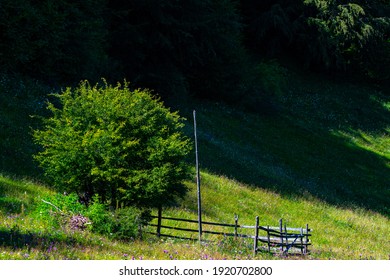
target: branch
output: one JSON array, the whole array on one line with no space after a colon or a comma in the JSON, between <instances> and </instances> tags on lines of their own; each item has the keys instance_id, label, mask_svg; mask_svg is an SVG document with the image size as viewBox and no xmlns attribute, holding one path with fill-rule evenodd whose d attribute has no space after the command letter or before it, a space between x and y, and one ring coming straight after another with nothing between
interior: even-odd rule
<instances>
[{"instance_id":1,"label":"branch","mask_svg":"<svg viewBox=\"0 0 390 280\"><path fill-rule=\"evenodd\" d=\"M49 202L42 199L41 199L43 202L48 204L52 206L58 210L58 211L63 212L62 210L53 204Z\"/></svg>"}]
</instances>

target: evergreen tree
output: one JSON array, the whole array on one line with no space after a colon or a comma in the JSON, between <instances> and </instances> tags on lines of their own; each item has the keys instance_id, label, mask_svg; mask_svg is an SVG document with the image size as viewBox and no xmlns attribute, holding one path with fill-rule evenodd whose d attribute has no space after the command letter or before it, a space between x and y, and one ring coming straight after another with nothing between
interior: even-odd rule
<instances>
[{"instance_id":1,"label":"evergreen tree","mask_svg":"<svg viewBox=\"0 0 390 280\"><path fill-rule=\"evenodd\" d=\"M322 69L355 71L358 69L369 76L384 79L389 76L388 62L390 61L389 45L390 29L390 2L386 0L375 0L371 1L363 0L267 0L263 1L241 0L241 8L246 26L245 32L246 44L255 52L262 55L274 55L286 54L291 57L300 58L305 65Z\"/></svg>"},{"instance_id":2,"label":"evergreen tree","mask_svg":"<svg viewBox=\"0 0 390 280\"><path fill-rule=\"evenodd\" d=\"M361 5L347 1L323 0L305 0L304 3L312 8L312 14L308 14L307 21L309 27L315 29L314 36L311 37L312 41L308 48L312 57L315 61L323 63L327 67L335 66L338 68L344 68L358 58L360 53L371 44L383 36L388 24L390 23L388 17L381 18L369 13L367 8L363 4L367 1L362 1Z\"/></svg>"}]
</instances>

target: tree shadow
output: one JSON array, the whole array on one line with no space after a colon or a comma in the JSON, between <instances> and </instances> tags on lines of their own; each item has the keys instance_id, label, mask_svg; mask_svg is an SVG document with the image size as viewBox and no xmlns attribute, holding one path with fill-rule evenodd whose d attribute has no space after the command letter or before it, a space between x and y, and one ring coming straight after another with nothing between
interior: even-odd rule
<instances>
[{"instance_id":1,"label":"tree shadow","mask_svg":"<svg viewBox=\"0 0 390 280\"><path fill-rule=\"evenodd\" d=\"M0 228L0 246L5 247L11 248L14 250L20 249L43 248L48 248L54 244L57 246L67 246L72 247L81 242L75 238L68 236L57 236L54 234L45 233L25 232L27 233L21 231L18 226L14 226L9 229Z\"/></svg>"},{"instance_id":2,"label":"tree shadow","mask_svg":"<svg viewBox=\"0 0 390 280\"><path fill-rule=\"evenodd\" d=\"M0 195L0 212L8 214L16 214L20 213L23 204L20 200L10 197L6 197L1 194Z\"/></svg>"},{"instance_id":3,"label":"tree shadow","mask_svg":"<svg viewBox=\"0 0 390 280\"><path fill-rule=\"evenodd\" d=\"M290 79L288 85L288 93L283 95L278 101L283 108L283 113L287 114L296 122L302 122L311 129L318 127L323 130L349 130L362 131L380 134L385 133L390 124L390 86L378 86L357 81L345 81L338 78L331 78L323 75L319 76L311 73L306 73L299 76L293 75Z\"/></svg>"},{"instance_id":4,"label":"tree shadow","mask_svg":"<svg viewBox=\"0 0 390 280\"><path fill-rule=\"evenodd\" d=\"M214 173L224 175L251 186L265 188L279 193L284 196L301 198L314 197L327 203L347 208L362 208L380 213L390 217L390 159L359 146L350 139L329 129L330 123L321 127L314 127L316 122L310 123L289 117L279 116L264 117L226 110L218 116L220 108L215 111L208 109L198 111L198 136L201 167ZM388 110L377 108L370 108L380 115L383 113L383 123L372 124L370 121L362 122L357 121L356 129L365 129L371 131L385 131L387 122L390 118ZM375 102L368 106L378 106ZM339 124L336 129L343 129ZM371 116L371 121L377 118Z\"/></svg>"}]
</instances>

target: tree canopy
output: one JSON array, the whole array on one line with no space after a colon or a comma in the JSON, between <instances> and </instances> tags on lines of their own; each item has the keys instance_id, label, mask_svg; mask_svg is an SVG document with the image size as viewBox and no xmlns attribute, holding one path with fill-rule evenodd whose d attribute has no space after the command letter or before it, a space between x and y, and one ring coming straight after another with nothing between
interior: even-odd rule
<instances>
[{"instance_id":1,"label":"tree canopy","mask_svg":"<svg viewBox=\"0 0 390 280\"><path fill-rule=\"evenodd\" d=\"M186 192L182 182L188 175L188 169L184 161L191 148L190 143L181 130L183 126L182 120L177 113L172 112L146 90L130 90L127 83L113 87L106 83L102 86L92 86L87 82L82 82L76 89L68 88L60 94L55 95L60 101L59 107L50 102L48 108L53 115L44 120L44 128L34 131L35 141L43 148L35 157L52 184L61 191L74 192L89 202L93 195L98 194L102 201L116 205L117 200L126 206L132 205L148 207L166 205Z\"/></svg>"}]
</instances>

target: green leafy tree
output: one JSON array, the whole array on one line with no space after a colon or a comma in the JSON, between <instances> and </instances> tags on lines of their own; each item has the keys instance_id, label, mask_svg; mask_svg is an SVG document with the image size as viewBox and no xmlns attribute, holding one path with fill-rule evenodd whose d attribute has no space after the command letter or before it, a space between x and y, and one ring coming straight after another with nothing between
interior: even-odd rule
<instances>
[{"instance_id":1,"label":"green leafy tree","mask_svg":"<svg viewBox=\"0 0 390 280\"><path fill-rule=\"evenodd\" d=\"M115 205L119 202L124 206L132 205L141 206L158 206L169 204L178 196L184 195L186 190L181 181L188 176L188 168L184 161L190 150L190 141L182 133L183 124L182 119L176 112L172 112L167 108L147 90L130 90L127 83L113 87L104 82L103 86L92 86L87 82L82 82L76 89L68 88L60 94L55 94L61 105L60 109L50 102L48 108L53 116L44 120L45 126L40 130L34 131L34 137L37 143L42 146L42 150L35 157L55 187L62 191L75 192L89 201L94 194L98 194L102 201Z\"/></svg>"}]
</instances>

